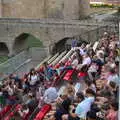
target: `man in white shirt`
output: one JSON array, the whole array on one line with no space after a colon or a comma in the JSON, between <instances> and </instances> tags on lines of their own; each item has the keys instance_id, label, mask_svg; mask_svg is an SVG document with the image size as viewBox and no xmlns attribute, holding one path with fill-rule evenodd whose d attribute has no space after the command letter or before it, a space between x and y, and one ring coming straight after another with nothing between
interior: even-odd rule
<instances>
[{"instance_id":1,"label":"man in white shirt","mask_svg":"<svg viewBox=\"0 0 120 120\"><path fill-rule=\"evenodd\" d=\"M82 65L90 65L91 63L91 59L86 53L83 57Z\"/></svg>"},{"instance_id":2,"label":"man in white shirt","mask_svg":"<svg viewBox=\"0 0 120 120\"><path fill-rule=\"evenodd\" d=\"M78 71L79 70L84 66L87 65L88 67L91 63L91 59L86 53L83 57L83 60L81 65L80 63L77 67Z\"/></svg>"}]
</instances>

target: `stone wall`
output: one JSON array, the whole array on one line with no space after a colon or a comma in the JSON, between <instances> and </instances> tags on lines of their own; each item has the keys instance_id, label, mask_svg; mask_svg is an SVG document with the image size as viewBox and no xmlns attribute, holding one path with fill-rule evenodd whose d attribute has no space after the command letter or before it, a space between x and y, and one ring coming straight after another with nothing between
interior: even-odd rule
<instances>
[{"instance_id":1,"label":"stone wall","mask_svg":"<svg viewBox=\"0 0 120 120\"><path fill-rule=\"evenodd\" d=\"M36 19L45 18L50 18L67 19L79 19L82 14L82 16L84 15L86 16L89 10L89 0L0 0L0 16L3 17L21 18L32 18Z\"/></svg>"},{"instance_id":2,"label":"stone wall","mask_svg":"<svg viewBox=\"0 0 120 120\"><path fill-rule=\"evenodd\" d=\"M3 17L7 17L20 18L43 18L44 16L44 8L43 10L44 6L44 0L16 0L9 2L8 2L9 0L8 1L4 2L6 1L3 1Z\"/></svg>"},{"instance_id":3,"label":"stone wall","mask_svg":"<svg viewBox=\"0 0 120 120\"><path fill-rule=\"evenodd\" d=\"M72 19L79 19L80 14L79 11L80 7L79 2L79 0L70 0L72 1L68 0L65 0L64 3L64 9L63 7L64 13L63 11L64 15L64 19L69 19L67 20Z\"/></svg>"},{"instance_id":4,"label":"stone wall","mask_svg":"<svg viewBox=\"0 0 120 120\"><path fill-rule=\"evenodd\" d=\"M39 39L43 41L44 46L49 47L51 45L52 45L62 39L68 37L72 37L80 34L80 33L85 31L91 29L91 25L93 29L96 25L95 26L91 24L87 25L85 25L87 24L82 22L76 21L67 21L61 20L59 21L51 19L46 20L24 19L12 19L8 18L10 19L0 19L0 42L5 42L8 48L10 53L8 54L13 54L16 47L19 47L15 45L16 39L16 38L23 33L27 33L32 35ZM19 41L18 42L19 44Z\"/></svg>"}]
</instances>

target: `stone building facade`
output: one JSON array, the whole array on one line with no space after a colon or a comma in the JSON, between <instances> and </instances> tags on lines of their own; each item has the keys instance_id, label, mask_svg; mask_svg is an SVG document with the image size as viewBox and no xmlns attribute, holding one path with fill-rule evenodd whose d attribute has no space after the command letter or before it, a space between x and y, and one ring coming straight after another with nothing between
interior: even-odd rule
<instances>
[{"instance_id":1,"label":"stone building facade","mask_svg":"<svg viewBox=\"0 0 120 120\"><path fill-rule=\"evenodd\" d=\"M89 11L89 0L0 0L0 16L3 17L21 18L35 18L33 19L47 18L70 19L79 19L81 17L88 15Z\"/></svg>"}]
</instances>

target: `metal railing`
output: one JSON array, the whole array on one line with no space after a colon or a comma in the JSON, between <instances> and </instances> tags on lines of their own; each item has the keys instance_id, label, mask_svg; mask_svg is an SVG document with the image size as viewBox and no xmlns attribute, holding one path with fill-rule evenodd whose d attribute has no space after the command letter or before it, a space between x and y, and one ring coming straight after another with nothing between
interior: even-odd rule
<instances>
[{"instance_id":1,"label":"metal railing","mask_svg":"<svg viewBox=\"0 0 120 120\"><path fill-rule=\"evenodd\" d=\"M1 64L0 65L0 80L3 80L4 79L9 75L17 71L18 74L19 72L19 68L20 70L23 66L24 69L25 65L26 65L31 62L31 65L33 62L35 66L36 65L45 59L48 55L48 50L47 48L43 48L33 47L35 48L30 48L29 50L27 49L23 51L17 55L11 58L5 62Z\"/></svg>"},{"instance_id":2,"label":"metal railing","mask_svg":"<svg viewBox=\"0 0 120 120\"><path fill-rule=\"evenodd\" d=\"M19 68L21 65L22 64L28 59L27 52L28 51L24 51L22 52L17 55L13 57L7 61L1 64L0 65L0 74L1 72L0 80L1 80L8 75L14 72L18 69L19 69Z\"/></svg>"}]
</instances>

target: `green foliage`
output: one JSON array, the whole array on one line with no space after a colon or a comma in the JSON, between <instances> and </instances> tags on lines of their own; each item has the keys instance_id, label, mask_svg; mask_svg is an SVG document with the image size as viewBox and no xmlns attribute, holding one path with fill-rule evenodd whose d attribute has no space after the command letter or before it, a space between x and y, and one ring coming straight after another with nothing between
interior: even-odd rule
<instances>
[{"instance_id":1,"label":"green foliage","mask_svg":"<svg viewBox=\"0 0 120 120\"><path fill-rule=\"evenodd\" d=\"M112 4L90 4L90 7L93 8L113 8L116 7Z\"/></svg>"}]
</instances>

